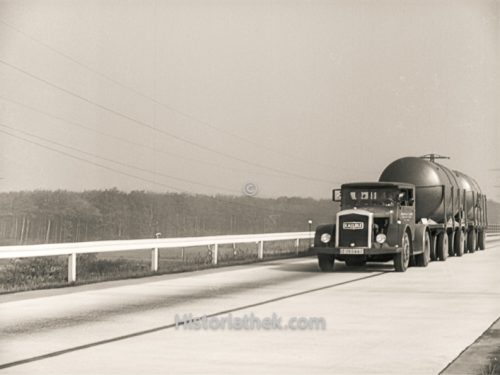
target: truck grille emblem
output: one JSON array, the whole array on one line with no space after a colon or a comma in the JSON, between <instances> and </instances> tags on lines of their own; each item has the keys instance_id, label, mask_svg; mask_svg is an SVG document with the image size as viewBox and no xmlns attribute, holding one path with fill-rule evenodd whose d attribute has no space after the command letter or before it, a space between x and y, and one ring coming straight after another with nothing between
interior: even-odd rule
<instances>
[{"instance_id":1,"label":"truck grille emblem","mask_svg":"<svg viewBox=\"0 0 500 375\"><path fill-rule=\"evenodd\" d=\"M364 223L362 222L344 222L343 225L343 229L346 230L363 230L364 228Z\"/></svg>"}]
</instances>

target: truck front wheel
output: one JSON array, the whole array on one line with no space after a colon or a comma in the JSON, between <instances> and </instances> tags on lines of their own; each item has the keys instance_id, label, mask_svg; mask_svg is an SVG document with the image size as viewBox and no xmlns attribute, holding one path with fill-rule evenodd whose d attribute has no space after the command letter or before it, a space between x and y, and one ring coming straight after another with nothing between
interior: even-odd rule
<instances>
[{"instance_id":1,"label":"truck front wheel","mask_svg":"<svg viewBox=\"0 0 500 375\"><path fill-rule=\"evenodd\" d=\"M402 239L402 245L401 252L398 253L394 255L394 263L395 271L398 272L405 272L407 269L409 264L410 256L410 242L408 234L408 232L405 232Z\"/></svg>"},{"instance_id":2,"label":"truck front wheel","mask_svg":"<svg viewBox=\"0 0 500 375\"><path fill-rule=\"evenodd\" d=\"M334 268L335 259L334 255L326 254L318 254L318 261L319 267L322 272L332 272Z\"/></svg>"}]
</instances>

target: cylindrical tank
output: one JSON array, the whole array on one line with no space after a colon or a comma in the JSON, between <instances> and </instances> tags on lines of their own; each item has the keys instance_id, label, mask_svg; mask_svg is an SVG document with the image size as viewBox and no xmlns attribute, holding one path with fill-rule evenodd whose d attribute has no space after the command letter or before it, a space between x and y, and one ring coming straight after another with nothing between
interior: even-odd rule
<instances>
[{"instance_id":1,"label":"cylindrical tank","mask_svg":"<svg viewBox=\"0 0 500 375\"><path fill-rule=\"evenodd\" d=\"M440 223L442 223L444 218L445 208L447 217L454 216L463 208L463 199L459 199L458 190L465 188L465 182L460 182L460 177L455 173L443 165L422 158L414 157L404 157L393 162L386 167L380 176L379 181L412 183L416 186L416 212L417 220L424 218L428 218ZM461 178L469 183L471 190L477 188L471 183L472 179L463 177ZM452 186L454 193L452 197Z\"/></svg>"},{"instance_id":2,"label":"cylindrical tank","mask_svg":"<svg viewBox=\"0 0 500 375\"><path fill-rule=\"evenodd\" d=\"M469 220L474 220L474 209L475 209L474 205L477 194L482 194L481 190L477 182L471 177L461 172L455 170L454 173L457 178L457 180L461 189L465 190L465 199L466 213Z\"/></svg>"}]
</instances>

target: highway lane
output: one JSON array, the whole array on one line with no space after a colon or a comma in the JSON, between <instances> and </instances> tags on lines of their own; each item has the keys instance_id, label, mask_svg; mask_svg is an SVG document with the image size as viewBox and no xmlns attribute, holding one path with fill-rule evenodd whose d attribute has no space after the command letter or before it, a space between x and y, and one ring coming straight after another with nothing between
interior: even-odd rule
<instances>
[{"instance_id":1,"label":"highway lane","mask_svg":"<svg viewBox=\"0 0 500 375\"><path fill-rule=\"evenodd\" d=\"M439 372L500 316L500 275L497 270L500 259L499 242L489 242L489 250L442 262L432 262L427 269L412 268L403 274L393 272L391 263L383 265L372 264L365 268L350 269L340 264L334 274L318 273L314 258L283 260L250 265L63 289L0 296L0 364L29 360L1 371L14 374L48 373L214 373L239 372L287 373L388 374L429 374ZM227 317L228 309L235 318L251 313L260 318L277 314L285 320L295 316L326 318L327 329L323 331L221 331L190 330L172 327L176 315L191 314L199 316L217 313Z\"/></svg>"}]
</instances>

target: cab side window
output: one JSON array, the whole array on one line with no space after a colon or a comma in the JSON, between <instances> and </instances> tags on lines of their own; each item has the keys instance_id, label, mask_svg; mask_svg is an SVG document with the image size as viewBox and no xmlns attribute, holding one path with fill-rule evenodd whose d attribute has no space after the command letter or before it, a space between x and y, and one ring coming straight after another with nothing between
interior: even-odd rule
<instances>
[{"instance_id":1,"label":"cab side window","mask_svg":"<svg viewBox=\"0 0 500 375\"><path fill-rule=\"evenodd\" d=\"M408 204L409 206L413 206L414 204L414 191L413 189L409 189L408 192Z\"/></svg>"},{"instance_id":2,"label":"cab side window","mask_svg":"<svg viewBox=\"0 0 500 375\"><path fill-rule=\"evenodd\" d=\"M413 189L401 189L400 192L399 199L400 197L400 202L401 206L413 206L414 201L413 192L414 194Z\"/></svg>"}]
</instances>

